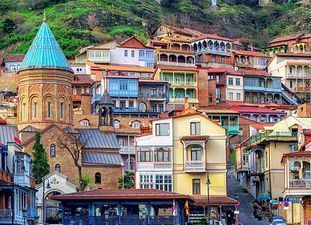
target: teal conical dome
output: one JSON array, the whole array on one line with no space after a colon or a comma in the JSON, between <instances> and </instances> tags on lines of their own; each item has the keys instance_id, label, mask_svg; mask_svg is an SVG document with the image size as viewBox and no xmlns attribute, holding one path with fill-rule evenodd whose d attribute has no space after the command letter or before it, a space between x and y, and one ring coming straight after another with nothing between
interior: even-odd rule
<instances>
[{"instance_id":1,"label":"teal conical dome","mask_svg":"<svg viewBox=\"0 0 311 225\"><path fill-rule=\"evenodd\" d=\"M65 70L71 72L73 72L62 50L56 40L52 32L47 23L43 22L41 26L26 55L20 67L19 71L31 69L56 69Z\"/></svg>"}]
</instances>

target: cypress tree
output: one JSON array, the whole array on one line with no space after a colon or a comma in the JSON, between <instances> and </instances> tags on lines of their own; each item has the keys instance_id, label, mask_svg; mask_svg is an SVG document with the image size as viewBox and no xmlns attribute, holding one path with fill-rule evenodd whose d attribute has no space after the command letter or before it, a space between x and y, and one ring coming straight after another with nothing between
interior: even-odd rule
<instances>
[{"instance_id":1,"label":"cypress tree","mask_svg":"<svg viewBox=\"0 0 311 225\"><path fill-rule=\"evenodd\" d=\"M43 146L40 142L41 138L41 135L38 133L36 133L34 146L33 147L33 157L32 172L35 179L36 184L40 184L42 182L42 178L49 173L49 166L46 152Z\"/></svg>"}]
</instances>

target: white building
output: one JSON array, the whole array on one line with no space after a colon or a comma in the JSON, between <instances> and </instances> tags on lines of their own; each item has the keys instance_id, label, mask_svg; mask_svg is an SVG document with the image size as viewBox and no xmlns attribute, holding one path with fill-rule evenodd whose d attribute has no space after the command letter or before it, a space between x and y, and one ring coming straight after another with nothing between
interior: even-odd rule
<instances>
[{"instance_id":1,"label":"white building","mask_svg":"<svg viewBox=\"0 0 311 225\"><path fill-rule=\"evenodd\" d=\"M82 49L78 55L76 55L76 61L79 62L88 61L96 63L114 64L125 65L131 65L152 68L154 68L154 61L155 55L154 48L145 45L136 38L137 37L132 36L132 37L120 43L115 42L111 42L98 46L92 46Z\"/></svg>"},{"instance_id":2,"label":"white building","mask_svg":"<svg viewBox=\"0 0 311 225\"><path fill-rule=\"evenodd\" d=\"M136 188L154 188L169 191L173 191L173 148L173 133L172 118L168 119L164 119L158 120L153 121L152 126L152 133L153 134L136 138L136 146L137 150L136 161Z\"/></svg>"},{"instance_id":3,"label":"white building","mask_svg":"<svg viewBox=\"0 0 311 225\"><path fill-rule=\"evenodd\" d=\"M244 99L243 79L243 76L241 75L237 75L227 74L226 79L226 100L229 101L243 101Z\"/></svg>"}]
</instances>

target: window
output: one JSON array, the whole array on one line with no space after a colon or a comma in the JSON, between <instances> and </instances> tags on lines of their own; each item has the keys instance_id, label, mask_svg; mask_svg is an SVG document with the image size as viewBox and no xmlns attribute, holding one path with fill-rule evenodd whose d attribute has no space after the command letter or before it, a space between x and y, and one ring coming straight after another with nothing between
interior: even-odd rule
<instances>
[{"instance_id":1,"label":"window","mask_svg":"<svg viewBox=\"0 0 311 225\"><path fill-rule=\"evenodd\" d=\"M139 129L141 124L139 121L136 121L132 122L132 128Z\"/></svg>"},{"instance_id":2,"label":"window","mask_svg":"<svg viewBox=\"0 0 311 225\"><path fill-rule=\"evenodd\" d=\"M163 104L159 104L158 107L159 105L159 112L163 112L164 111Z\"/></svg>"},{"instance_id":3,"label":"window","mask_svg":"<svg viewBox=\"0 0 311 225\"><path fill-rule=\"evenodd\" d=\"M145 51L143 50L139 50L139 57L144 57L145 55Z\"/></svg>"},{"instance_id":4,"label":"window","mask_svg":"<svg viewBox=\"0 0 311 225\"><path fill-rule=\"evenodd\" d=\"M134 108L134 101L133 100L129 100L129 108Z\"/></svg>"},{"instance_id":5,"label":"window","mask_svg":"<svg viewBox=\"0 0 311 225\"><path fill-rule=\"evenodd\" d=\"M200 194L200 179L194 179L193 178L192 183L193 194Z\"/></svg>"},{"instance_id":6,"label":"window","mask_svg":"<svg viewBox=\"0 0 311 225\"><path fill-rule=\"evenodd\" d=\"M146 67L150 68L154 68L154 63L152 62L147 62L147 63Z\"/></svg>"},{"instance_id":7,"label":"window","mask_svg":"<svg viewBox=\"0 0 311 225\"><path fill-rule=\"evenodd\" d=\"M120 108L122 109L126 108L126 101L124 100L120 100Z\"/></svg>"},{"instance_id":8,"label":"window","mask_svg":"<svg viewBox=\"0 0 311 225\"><path fill-rule=\"evenodd\" d=\"M124 50L124 57L128 57L128 50Z\"/></svg>"},{"instance_id":9,"label":"window","mask_svg":"<svg viewBox=\"0 0 311 225\"><path fill-rule=\"evenodd\" d=\"M153 51L146 51L146 57L148 58L152 58L154 55Z\"/></svg>"},{"instance_id":10,"label":"window","mask_svg":"<svg viewBox=\"0 0 311 225\"><path fill-rule=\"evenodd\" d=\"M154 125L156 126L156 136L169 136L169 125L168 123L164 123L162 124L158 124Z\"/></svg>"},{"instance_id":11,"label":"window","mask_svg":"<svg viewBox=\"0 0 311 225\"><path fill-rule=\"evenodd\" d=\"M211 59L211 63L216 63L216 56L213 55Z\"/></svg>"},{"instance_id":12,"label":"window","mask_svg":"<svg viewBox=\"0 0 311 225\"><path fill-rule=\"evenodd\" d=\"M126 142L125 139L121 138L119 140L119 145L122 146L126 146Z\"/></svg>"},{"instance_id":13,"label":"window","mask_svg":"<svg viewBox=\"0 0 311 225\"><path fill-rule=\"evenodd\" d=\"M17 174L21 174L25 172L24 160L23 156L18 155L17 157L16 155L16 172Z\"/></svg>"},{"instance_id":14,"label":"window","mask_svg":"<svg viewBox=\"0 0 311 225\"><path fill-rule=\"evenodd\" d=\"M120 80L120 90L128 90L128 82L126 80L122 80L121 82Z\"/></svg>"},{"instance_id":15,"label":"window","mask_svg":"<svg viewBox=\"0 0 311 225\"><path fill-rule=\"evenodd\" d=\"M55 167L55 171L59 172L60 174L61 172L61 168L60 164L56 164Z\"/></svg>"},{"instance_id":16,"label":"window","mask_svg":"<svg viewBox=\"0 0 311 225\"><path fill-rule=\"evenodd\" d=\"M168 191L172 191L172 179L171 175L155 175L155 188L161 190Z\"/></svg>"},{"instance_id":17,"label":"window","mask_svg":"<svg viewBox=\"0 0 311 225\"><path fill-rule=\"evenodd\" d=\"M120 128L120 121L116 120L115 119L113 123L114 127L115 128Z\"/></svg>"},{"instance_id":18,"label":"window","mask_svg":"<svg viewBox=\"0 0 311 225\"><path fill-rule=\"evenodd\" d=\"M293 88L293 81L290 81L290 86L289 84L290 88Z\"/></svg>"},{"instance_id":19,"label":"window","mask_svg":"<svg viewBox=\"0 0 311 225\"><path fill-rule=\"evenodd\" d=\"M38 104L39 103L35 102L33 104L33 117L35 120L38 116Z\"/></svg>"},{"instance_id":20,"label":"window","mask_svg":"<svg viewBox=\"0 0 311 225\"><path fill-rule=\"evenodd\" d=\"M190 131L191 135L200 135L200 122L191 122L190 125Z\"/></svg>"},{"instance_id":21,"label":"window","mask_svg":"<svg viewBox=\"0 0 311 225\"><path fill-rule=\"evenodd\" d=\"M50 118L51 118L51 103L49 100L47 103L47 117Z\"/></svg>"},{"instance_id":22,"label":"window","mask_svg":"<svg viewBox=\"0 0 311 225\"><path fill-rule=\"evenodd\" d=\"M101 184L101 173L97 172L95 174L95 184Z\"/></svg>"},{"instance_id":23,"label":"window","mask_svg":"<svg viewBox=\"0 0 311 225\"><path fill-rule=\"evenodd\" d=\"M153 112L157 112L157 105L153 104L151 106L151 111Z\"/></svg>"},{"instance_id":24,"label":"window","mask_svg":"<svg viewBox=\"0 0 311 225\"><path fill-rule=\"evenodd\" d=\"M165 148L161 147L159 148L157 148L154 153L155 153L155 161L158 162L170 162L170 152L171 152L169 148Z\"/></svg>"},{"instance_id":25,"label":"window","mask_svg":"<svg viewBox=\"0 0 311 225\"><path fill-rule=\"evenodd\" d=\"M240 86L241 85L240 78L236 78L236 86Z\"/></svg>"},{"instance_id":26,"label":"window","mask_svg":"<svg viewBox=\"0 0 311 225\"><path fill-rule=\"evenodd\" d=\"M231 76L228 80L228 85L233 85L233 78Z\"/></svg>"},{"instance_id":27,"label":"window","mask_svg":"<svg viewBox=\"0 0 311 225\"><path fill-rule=\"evenodd\" d=\"M152 189L153 187L153 175L140 175L140 188L143 189Z\"/></svg>"},{"instance_id":28,"label":"window","mask_svg":"<svg viewBox=\"0 0 311 225\"><path fill-rule=\"evenodd\" d=\"M135 51L133 49L131 52L131 57L135 57Z\"/></svg>"},{"instance_id":29,"label":"window","mask_svg":"<svg viewBox=\"0 0 311 225\"><path fill-rule=\"evenodd\" d=\"M56 157L56 149L55 144L51 144L50 147L50 157L52 158Z\"/></svg>"},{"instance_id":30,"label":"window","mask_svg":"<svg viewBox=\"0 0 311 225\"><path fill-rule=\"evenodd\" d=\"M200 161L202 159L201 156L201 148L195 147L196 148L191 148L191 161Z\"/></svg>"},{"instance_id":31,"label":"window","mask_svg":"<svg viewBox=\"0 0 311 225\"><path fill-rule=\"evenodd\" d=\"M26 118L26 103L23 103L22 106L22 120L23 122Z\"/></svg>"},{"instance_id":32,"label":"window","mask_svg":"<svg viewBox=\"0 0 311 225\"><path fill-rule=\"evenodd\" d=\"M265 155L265 165L267 169L268 166L268 152L266 150Z\"/></svg>"},{"instance_id":33,"label":"window","mask_svg":"<svg viewBox=\"0 0 311 225\"><path fill-rule=\"evenodd\" d=\"M63 119L64 117L64 104L62 101L60 104L60 118Z\"/></svg>"},{"instance_id":34,"label":"window","mask_svg":"<svg viewBox=\"0 0 311 225\"><path fill-rule=\"evenodd\" d=\"M233 92L229 92L228 95L229 93L229 100L231 100L232 102L233 98Z\"/></svg>"},{"instance_id":35,"label":"window","mask_svg":"<svg viewBox=\"0 0 311 225\"><path fill-rule=\"evenodd\" d=\"M150 162L151 160L151 151L149 150L142 150L138 151L138 156L139 156L138 160L141 162Z\"/></svg>"},{"instance_id":36,"label":"window","mask_svg":"<svg viewBox=\"0 0 311 225\"><path fill-rule=\"evenodd\" d=\"M236 100L239 101L241 100L241 93L236 93Z\"/></svg>"},{"instance_id":37,"label":"window","mask_svg":"<svg viewBox=\"0 0 311 225\"><path fill-rule=\"evenodd\" d=\"M87 119L83 120L80 122L81 127L82 126L89 126L89 120L85 120Z\"/></svg>"}]
</instances>

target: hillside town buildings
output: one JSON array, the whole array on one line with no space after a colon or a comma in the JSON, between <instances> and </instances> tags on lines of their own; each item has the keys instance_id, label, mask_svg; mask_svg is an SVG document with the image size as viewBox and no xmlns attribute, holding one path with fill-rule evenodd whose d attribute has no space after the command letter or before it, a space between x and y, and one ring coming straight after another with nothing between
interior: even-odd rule
<instances>
[{"instance_id":1,"label":"hillside town buildings","mask_svg":"<svg viewBox=\"0 0 311 225\"><path fill-rule=\"evenodd\" d=\"M267 48L261 51L249 45L245 47L240 41L186 28L179 28L164 24L155 29L147 43L142 42L134 36L120 42L115 41L83 47L72 61L67 60L48 25L43 22L26 55L0 55L1 71L0 77L5 87L0 93L0 150L1 154L0 225L13 218L20 225L25 219L30 224L37 220L42 224L56 220L68 224L72 221L97 224L109 218L119 224L125 224L129 221L156 221L166 224L184 224L188 221L197 221L201 217L233 224L233 213L240 202L228 196L227 186L228 162L232 151L236 154L235 173L242 187L251 193L260 204L270 204L271 213L283 215L290 222L303 224L308 221L309 203L309 149L310 112L309 104L298 106L302 103L310 103L310 34L298 34L274 39ZM37 184L38 194L32 181L30 165L33 152L34 138L38 132L41 136L41 142L46 150L50 171L44 178L43 183ZM74 141L83 146L78 159L82 175L90 178L85 191L72 194L80 187L79 173L70 153ZM78 209L79 214L54 217L61 201L67 211L74 212ZM133 173L133 190L116 190L124 187L123 178ZM274 208L273 201L284 202L290 198L289 211ZM16 171L25 168L29 168L15 176L12 163L15 158L22 159L24 166L18 161ZM88 215L83 214L84 210L90 210Z\"/></svg>"}]
</instances>

